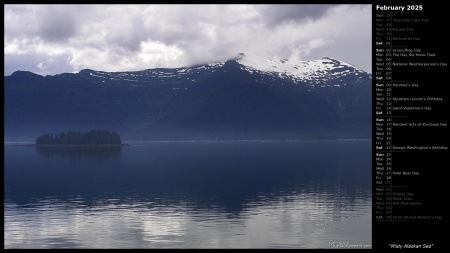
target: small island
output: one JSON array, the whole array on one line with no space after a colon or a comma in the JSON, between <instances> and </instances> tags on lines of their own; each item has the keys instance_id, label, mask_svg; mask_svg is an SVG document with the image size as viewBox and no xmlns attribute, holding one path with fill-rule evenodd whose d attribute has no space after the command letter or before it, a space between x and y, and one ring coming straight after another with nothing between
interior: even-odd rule
<instances>
[{"instance_id":1,"label":"small island","mask_svg":"<svg viewBox=\"0 0 450 253\"><path fill-rule=\"evenodd\" d=\"M73 131L72 131L57 133L59 134L51 134L45 133L40 136L36 139L35 146L123 146L121 141L121 137L116 131L100 130L94 130L86 132Z\"/></svg>"}]
</instances>

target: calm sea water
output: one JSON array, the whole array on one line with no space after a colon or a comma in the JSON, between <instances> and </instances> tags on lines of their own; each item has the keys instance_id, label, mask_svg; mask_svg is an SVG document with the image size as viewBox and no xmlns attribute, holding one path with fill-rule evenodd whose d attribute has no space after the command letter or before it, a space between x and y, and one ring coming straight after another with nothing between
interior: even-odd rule
<instances>
[{"instance_id":1,"label":"calm sea water","mask_svg":"<svg viewBox=\"0 0 450 253\"><path fill-rule=\"evenodd\" d=\"M135 142L130 146L119 148L44 148L5 145L4 180L4 248L304 248L371 247L371 140L344 140L338 141L231 141Z\"/></svg>"}]
</instances>

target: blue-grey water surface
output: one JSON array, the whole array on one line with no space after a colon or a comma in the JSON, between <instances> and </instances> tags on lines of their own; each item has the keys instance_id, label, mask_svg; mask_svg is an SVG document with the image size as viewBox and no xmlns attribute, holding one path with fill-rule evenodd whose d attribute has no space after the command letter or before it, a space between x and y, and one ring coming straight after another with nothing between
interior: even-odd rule
<instances>
[{"instance_id":1,"label":"blue-grey water surface","mask_svg":"<svg viewBox=\"0 0 450 253\"><path fill-rule=\"evenodd\" d=\"M116 148L106 147L91 148L71 147L60 148L5 145L4 182L5 197L4 204L4 248L312 248L371 247L371 140L338 140L333 141L188 141L132 142L130 146Z\"/></svg>"}]
</instances>

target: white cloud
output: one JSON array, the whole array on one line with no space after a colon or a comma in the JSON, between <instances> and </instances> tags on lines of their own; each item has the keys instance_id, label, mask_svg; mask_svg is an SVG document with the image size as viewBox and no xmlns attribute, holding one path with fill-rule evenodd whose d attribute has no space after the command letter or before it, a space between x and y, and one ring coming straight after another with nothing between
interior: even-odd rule
<instances>
[{"instance_id":1,"label":"white cloud","mask_svg":"<svg viewBox=\"0 0 450 253\"><path fill-rule=\"evenodd\" d=\"M44 69L37 66L41 62L46 63L45 73L57 74L70 69L72 73L87 68L105 71L123 71L138 70L157 67L175 67L216 61L230 58L241 52L261 58L295 58L303 60L310 60L330 56L353 64L368 71L371 67L371 5L362 6L350 5L336 6L330 5L128 5L5 5L5 75L19 69L32 71L43 75ZM40 59L33 66L20 61L28 59ZM62 61L48 64L49 59Z\"/></svg>"},{"instance_id":2,"label":"white cloud","mask_svg":"<svg viewBox=\"0 0 450 253\"><path fill-rule=\"evenodd\" d=\"M45 69L44 62L39 62L41 63L38 63L37 67L41 70Z\"/></svg>"}]
</instances>

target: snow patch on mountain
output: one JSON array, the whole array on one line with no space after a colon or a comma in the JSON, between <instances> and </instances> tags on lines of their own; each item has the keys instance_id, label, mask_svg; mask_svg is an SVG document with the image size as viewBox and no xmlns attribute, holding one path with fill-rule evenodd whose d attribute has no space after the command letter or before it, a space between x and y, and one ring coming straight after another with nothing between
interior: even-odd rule
<instances>
[{"instance_id":1,"label":"snow patch on mountain","mask_svg":"<svg viewBox=\"0 0 450 253\"><path fill-rule=\"evenodd\" d=\"M306 61L295 61L287 59L281 59L277 58L269 59L259 59L255 57L247 56L241 53L236 60L245 67L243 68L251 73L258 71L262 72L283 78L289 78L297 82L308 82L314 84L319 84L323 83L325 79L329 82L331 80L337 81L348 75L360 76L357 78L362 78L364 71L352 65L332 58L326 57L318 60ZM341 84L332 84L336 86Z\"/></svg>"}]
</instances>

